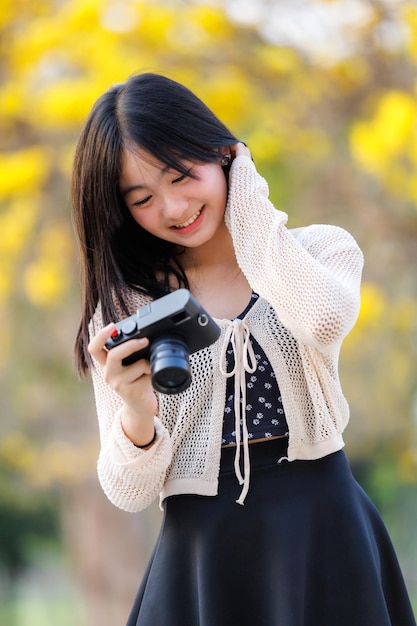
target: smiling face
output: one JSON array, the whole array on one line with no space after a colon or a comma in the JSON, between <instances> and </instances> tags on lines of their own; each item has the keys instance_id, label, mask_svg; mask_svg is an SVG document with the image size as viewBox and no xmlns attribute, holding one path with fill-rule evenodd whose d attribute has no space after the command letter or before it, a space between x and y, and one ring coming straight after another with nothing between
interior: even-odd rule
<instances>
[{"instance_id":1,"label":"smiling face","mask_svg":"<svg viewBox=\"0 0 417 626\"><path fill-rule=\"evenodd\" d=\"M214 163L183 163L190 175L186 175L168 168L140 148L134 151L125 150L122 156L120 184L120 189L125 202L132 216L140 226L158 238L189 248L197 248L210 243L220 231L225 230L224 215L227 197L227 181L219 161Z\"/></svg>"}]
</instances>

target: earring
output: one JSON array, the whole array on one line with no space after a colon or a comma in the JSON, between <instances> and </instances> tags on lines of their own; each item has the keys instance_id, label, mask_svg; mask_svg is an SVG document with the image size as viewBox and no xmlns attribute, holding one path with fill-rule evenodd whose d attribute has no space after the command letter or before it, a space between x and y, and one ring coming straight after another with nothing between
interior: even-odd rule
<instances>
[{"instance_id":1,"label":"earring","mask_svg":"<svg viewBox=\"0 0 417 626\"><path fill-rule=\"evenodd\" d=\"M221 161L221 165L222 167L226 167L229 165L230 165L231 160L231 156L227 154L225 154L224 156L223 154Z\"/></svg>"}]
</instances>

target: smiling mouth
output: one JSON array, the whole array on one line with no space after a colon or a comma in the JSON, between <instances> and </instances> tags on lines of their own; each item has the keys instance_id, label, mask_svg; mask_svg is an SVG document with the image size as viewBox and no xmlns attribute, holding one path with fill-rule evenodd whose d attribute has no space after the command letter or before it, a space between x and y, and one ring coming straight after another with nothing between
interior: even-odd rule
<instances>
[{"instance_id":1,"label":"smiling mouth","mask_svg":"<svg viewBox=\"0 0 417 626\"><path fill-rule=\"evenodd\" d=\"M189 226L195 222L198 218L202 212L203 208L201 208L188 220L185 222L174 226L175 229L183 229Z\"/></svg>"}]
</instances>

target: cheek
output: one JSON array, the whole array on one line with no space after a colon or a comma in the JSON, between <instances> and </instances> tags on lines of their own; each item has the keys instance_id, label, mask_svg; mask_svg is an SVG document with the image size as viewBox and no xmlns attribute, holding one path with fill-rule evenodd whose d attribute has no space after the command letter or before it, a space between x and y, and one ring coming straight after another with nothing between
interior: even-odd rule
<instances>
[{"instance_id":1,"label":"cheek","mask_svg":"<svg viewBox=\"0 0 417 626\"><path fill-rule=\"evenodd\" d=\"M145 230L152 233L156 227L151 215L144 212L142 213L136 212L129 210L133 219L138 224Z\"/></svg>"},{"instance_id":2,"label":"cheek","mask_svg":"<svg viewBox=\"0 0 417 626\"><path fill-rule=\"evenodd\" d=\"M219 203L225 205L226 203L228 192L227 182L222 169L220 172L216 172L214 176L212 176L209 182L207 187L209 191L215 200Z\"/></svg>"}]
</instances>

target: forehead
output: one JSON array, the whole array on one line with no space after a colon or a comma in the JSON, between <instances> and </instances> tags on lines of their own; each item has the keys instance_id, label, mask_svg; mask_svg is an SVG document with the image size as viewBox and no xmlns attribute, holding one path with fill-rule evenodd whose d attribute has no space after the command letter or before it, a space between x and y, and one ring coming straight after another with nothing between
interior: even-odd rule
<instances>
[{"instance_id":1,"label":"forehead","mask_svg":"<svg viewBox=\"0 0 417 626\"><path fill-rule=\"evenodd\" d=\"M122 149L120 161L121 170L120 181L120 186L122 190L132 184L143 185L149 184L153 181L159 178L168 171L168 167L145 150L138 148L133 149L129 148Z\"/></svg>"},{"instance_id":2,"label":"forehead","mask_svg":"<svg viewBox=\"0 0 417 626\"><path fill-rule=\"evenodd\" d=\"M127 147L122 150L120 160L122 170L134 168L141 169L145 171L149 170L168 171L166 165L157 159L154 155L139 147Z\"/></svg>"}]
</instances>

